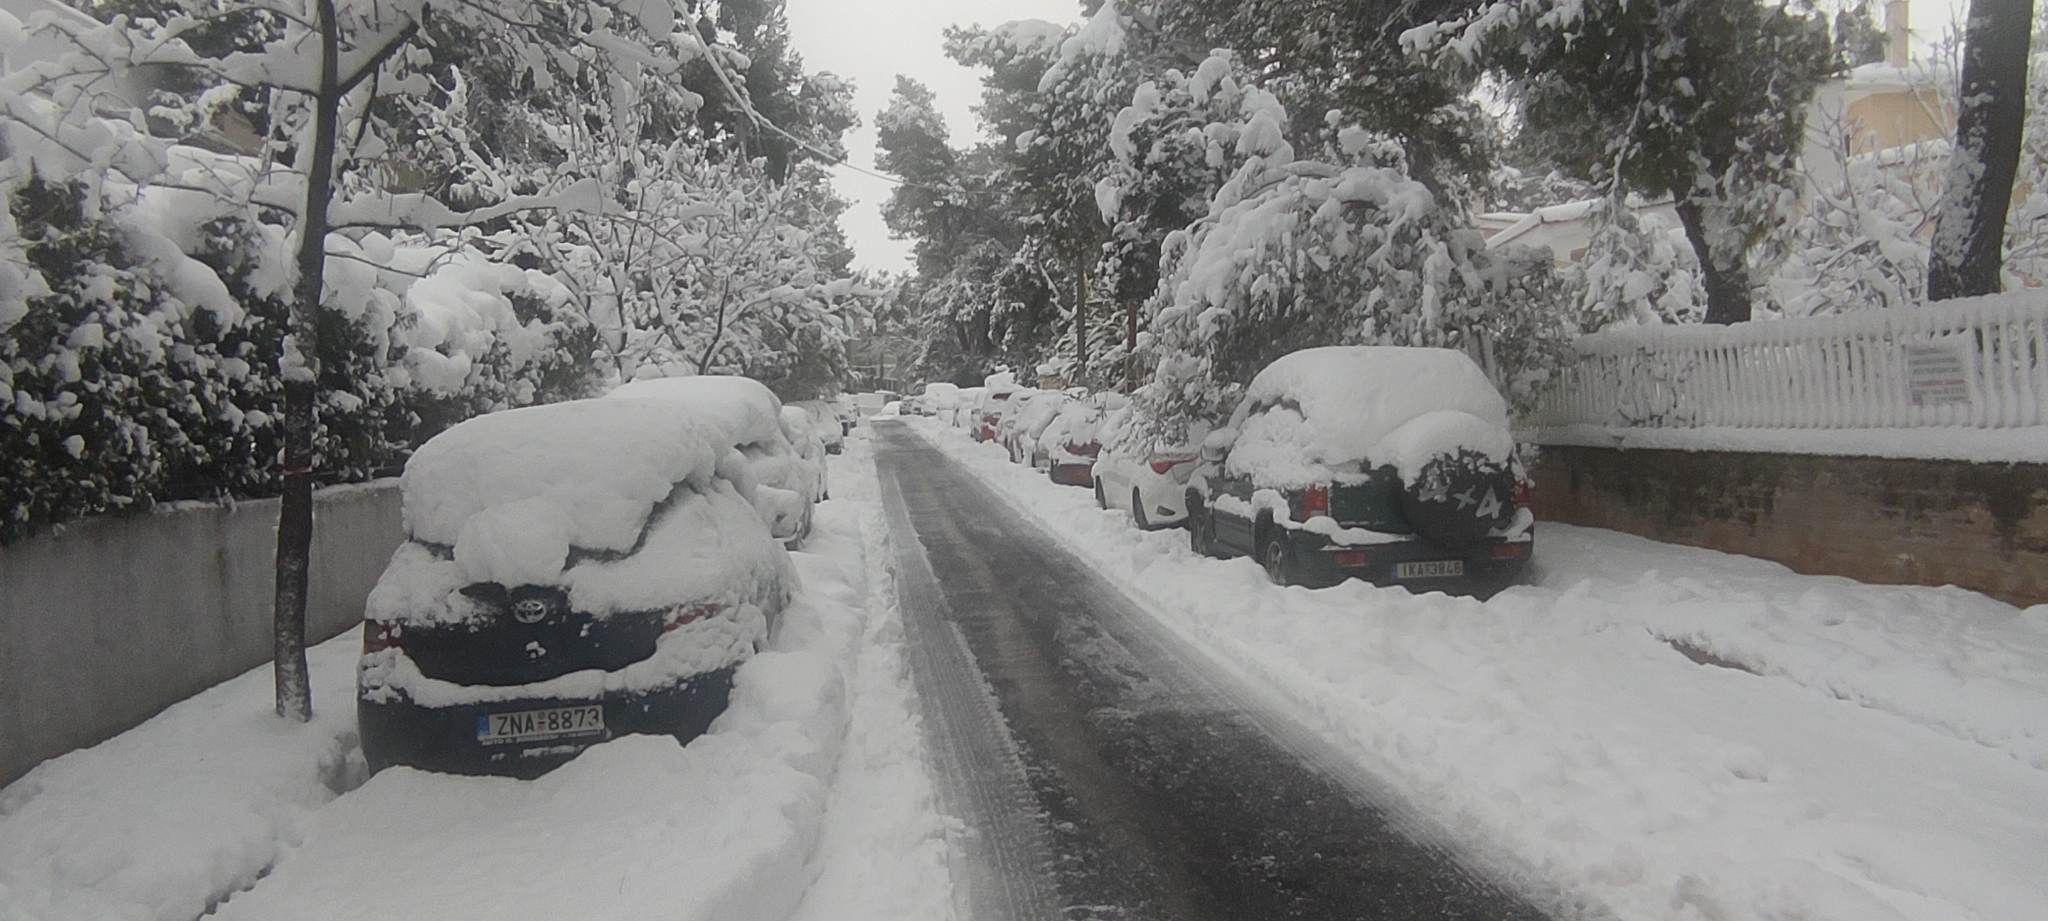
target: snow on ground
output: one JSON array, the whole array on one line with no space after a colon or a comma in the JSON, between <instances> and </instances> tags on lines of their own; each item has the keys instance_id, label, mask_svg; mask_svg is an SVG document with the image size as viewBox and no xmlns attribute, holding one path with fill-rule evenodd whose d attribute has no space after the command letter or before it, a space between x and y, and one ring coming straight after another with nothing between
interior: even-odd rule
<instances>
[{"instance_id":1,"label":"snow on ground","mask_svg":"<svg viewBox=\"0 0 2048 921\"><path fill-rule=\"evenodd\" d=\"M2048 732L2048 608L2023 611L1956 590L1862 585L1846 580L1798 576L1768 563L1558 525L1538 527L1539 584L1512 589L1487 602L1352 583L1326 590L1273 587L1249 560L1211 561L1190 554L1183 532L1137 533L1121 514L1097 511L1087 490L1060 487L939 425L917 422L925 436L977 470L1017 508L1124 587L1165 626L1329 742L1343 756L1409 801L1488 866L1553 890L1595 914L1694 921L2000 921L2048 917L2048 769L2039 756ZM1694 663L1666 640L1681 639L1761 674Z\"/></svg>"},{"instance_id":2,"label":"snow on ground","mask_svg":"<svg viewBox=\"0 0 2048 921\"><path fill-rule=\"evenodd\" d=\"M361 636L353 630L308 651L315 715L309 724L291 724L273 716L273 677L267 664L176 704L149 721L108 741L47 761L0 791L0 921L187 921L203 912L217 895L244 887L303 834L314 812L361 779L363 767L356 741L353 676Z\"/></svg>"},{"instance_id":3,"label":"snow on ground","mask_svg":"<svg viewBox=\"0 0 2048 921\"><path fill-rule=\"evenodd\" d=\"M216 915L225 919L435 919L784 919L797 909L815 878L805 917L919 919L948 918L951 900L941 819L926 769L891 588L869 589L870 571L887 580L872 465L863 441L844 454L838 499L821 506L809 548L795 556L803 587L772 647L741 668L731 708L708 735L685 746L665 737L631 736L598 746L538 781L452 776L392 768L336 799L362 778L351 703L358 637L352 632L311 653L318 715L310 726L289 726L270 716L270 675L261 667L193 698L101 746L57 758L0 792L0 921L188 921L228 892Z\"/></svg>"},{"instance_id":4,"label":"snow on ground","mask_svg":"<svg viewBox=\"0 0 2048 921\"><path fill-rule=\"evenodd\" d=\"M859 505L869 581L867 633L853 669L855 710L824 820L816 880L794 917L798 921L947 921L953 917L947 829L927 760L921 718L904 652L905 630L895 591L887 524L882 515L867 429L859 429L835 464L835 501L851 501Z\"/></svg>"}]
</instances>

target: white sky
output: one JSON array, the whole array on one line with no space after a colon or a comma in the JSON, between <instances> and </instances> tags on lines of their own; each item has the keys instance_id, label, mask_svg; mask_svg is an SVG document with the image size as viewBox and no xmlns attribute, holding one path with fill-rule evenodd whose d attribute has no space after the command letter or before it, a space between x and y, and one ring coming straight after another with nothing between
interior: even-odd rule
<instances>
[{"instance_id":1,"label":"white sky","mask_svg":"<svg viewBox=\"0 0 2048 921\"><path fill-rule=\"evenodd\" d=\"M981 72L958 66L945 56L942 45L946 25L978 23L991 26L1012 20L1037 18L1058 22L1078 20L1080 7L1076 0L787 0L786 8L794 45L810 70L828 70L855 81L857 105L864 124L846 138L850 161L863 167L874 167L874 115L886 105L898 72L912 76L933 88L955 147L963 147L980 132L970 108L979 103ZM874 269L909 270L908 242L891 239L878 211L892 186L843 168L837 170L837 189L854 204L841 223L856 251L857 266Z\"/></svg>"},{"instance_id":2,"label":"white sky","mask_svg":"<svg viewBox=\"0 0 2048 921\"><path fill-rule=\"evenodd\" d=\"M979 23L993 25L1012 20L1035 18L1064 22L1079 19L1078 0L786 0L793 41L809 70L828 70L855 81L857 105L864 124L846 139L851 161L863 167L874 167L874 114L885 106L897 73L909 74L934 89L955 146L964 148L981 130L969 109L979 102L980 72L958 66L943 54L942 34L946 25ZM838 168L836 188L854 204L841 221L862 268L909 270L908 242L891 239L878 211L891 187L887 182ZM1958 22L1967 0L1918 0L1909 6L1916 43L1936 38L1953 22Z\"/></svg>"}]
</instances>

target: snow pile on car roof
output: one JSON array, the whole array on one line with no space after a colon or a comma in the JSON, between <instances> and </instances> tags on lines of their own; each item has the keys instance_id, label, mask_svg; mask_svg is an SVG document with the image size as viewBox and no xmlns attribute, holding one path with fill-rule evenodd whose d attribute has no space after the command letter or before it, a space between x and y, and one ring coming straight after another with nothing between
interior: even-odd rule
<instances>
[{"instance_id":1,"label":"snow pile on car roof","mask_svg":"<svg viewBox=\"0 0 2048 921\"><path fill-rule=\"evenodd\" d=\"M636 380L619 386L605 396L612 398L645 399L686 404L694 408L698 414L724 427L733 445L772 442L782 437L780 417L781 401L764 384L750 378L721 375L698 375Z\"/></svg>"},{"instance_id":2,"label":"snow pile on car roof","mask_svg":"<svg viewBox=\"0 0 2048 921\"><path fill-rule=\"evenodd\" d=\"M1481 427L1508 439L1507 404L1477 365L1464 353L1448 349L1382 346L1308 348L1277 359L1251 381L1233 424L1239 438L1229 463L1234 470L1292 480L1311 475L1313 467L1363 459L1378 463L1400 464L1412 460L1421 441L1435 448L1442 439L1422 435L1468 434ZM1438 416L1439 423L1408 431L1398 445L1387 439L1418 417L1449 411L1475 417L1479 425L1453 424ZM1499 439L1489 435L1477 448L1496 454ZM1269 412L1248 420L1250 412L1275 406L1288 407L1295 412Z\"/></svg>"},{"instance_id":3,"label":"snow pile on car roof","mask_svg":"<svg viewBox=\"0 0 2048 921\"><path fill-rule=\"evenodd\" d=\"M432 439L412 457L401 479L405 528L416 541L454 547L457 562L471 579L515 584L544 581L560 572L570 548L623 553L637 544L651 510L683 483L709 483L729 447L718 431L677 406L638 400L583 400L511 410L468 419Z\"/></svg>"}]
</instances>

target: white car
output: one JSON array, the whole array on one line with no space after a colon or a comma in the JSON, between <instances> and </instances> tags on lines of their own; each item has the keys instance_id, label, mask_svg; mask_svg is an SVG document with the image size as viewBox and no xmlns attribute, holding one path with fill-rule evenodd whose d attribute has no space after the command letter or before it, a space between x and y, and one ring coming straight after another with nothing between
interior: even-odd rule
<instances>
[{"instance_id":1,"label":"white car","mask_svg":"<svg viewBox=\"0 0 2048 921\"><path fill-rule=\"evenodd\" d=\"M781 401L763 384L749 378L719 375L692 376L635 380L612 390L607 397L675 401L695 408L697 414L721 426L732 444L746 457L758 485L753 491L754 501L775 537L794 549L809 535L815 502L819 500L818 477L783 430Z\"/></svg>"},{"instance_id":2,"label":"white car","mask_svg":"<svg viewBox=\"0 0 2048 921\"><path fill-rule=\"evenodd\" d=\"M969 387L960 389L957 401L947 422L965 431L971 431L979 425L978 407L986 391L986 387Z\"/></svg>"},{"instance_id":3,"label":"white car","mask_svg":"<svg viewBox=\"0 0 2048 921\"><path fill-rule=\"evenodd\" d=\"M803 462L812 468L816 481L816 494L820 500L829 499L829 483L827 450L824 439L809 411L800 406L792 405L783 407L781 413L782 427ZM830 431L837 432L836 420L830 427Z\"/></svg>"},{"instance_id":4,"label":"white car","mask_svg":"<svg viewBox=\"0 0 2048 921\"><path fill-rule=\"evenodd\" d=\"M836 454L843 452L846 429L834 407L822 400L805 400L792 405L800 408L809 415L812 429L820 438L827 453Z\"/></svg>"},{"instance_id":5,"label":"white car","mask_svg":"<svg viewBox=\"0 0 2048 921\"><path fill-rule=\"evenodd\" d=\"M1185 488L1201 457L1199 447L1207 432L1205 425L1189 433L1184 443L1160 444L1146 434L1135 404L1113 412L1103 420L1098 436L1102 447L1092 470L1098 507L1129 511L1135 524L1144 530L1178 526L1186 517Z\"/></svg>"},{"instance_id":6,"label":"white car","mask_svg":"<svg viewBox=\"0 0 2048 921\"><path fill-rule=\"evenodd\" d=\"M1074 397L1060 391L1035 391L1017 400L1013 411L1007 413L999 428L1002 442L1009 453L1013 463L1027 464L1035 469L1048 465L1050 457L1040 444L1040 437L1063 408L1075 401Z\"/></svg>"}]
</instances>

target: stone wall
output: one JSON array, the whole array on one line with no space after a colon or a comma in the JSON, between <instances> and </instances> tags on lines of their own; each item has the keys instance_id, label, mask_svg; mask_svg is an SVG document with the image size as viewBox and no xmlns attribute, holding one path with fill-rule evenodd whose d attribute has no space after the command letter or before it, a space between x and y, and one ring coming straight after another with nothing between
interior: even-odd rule
<instances>
[{"instance_id":1,"label":"stone wall","mask_svg":"<svg viewBox=\"0 0 2048 921\"><path fill-rule=\"evenodd\" d=\"M181 507L136 517L108 517L80 522L0 549L0 786L47 758L104 740L145 720L166 706L269 660L277 500ZM317 499L308 616L308 637L315 642L354 628L361 620L365 598L402 537L398 488L390 481L323 491Z\"/></svg>"},{"instance_id":2,"label":"stone wall","mask_svg":"<svg viewBox=\"0 0 2048 921\"><path fill-rule=\"evenodd\" d=\"M1538 518L1624 531L1652 538L1775 560L1803 573L1835 574L1875 583L1954 584L2024 605L2048 603L2048 464L2000 464L1814 455L1548 446L1534 468Z\"/></svg>"}]
</instances>

